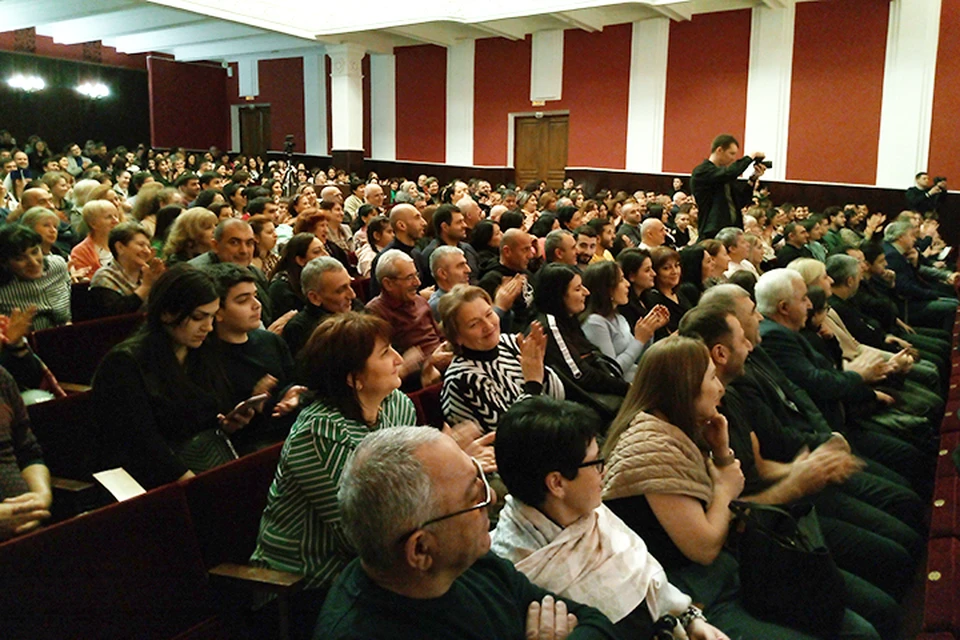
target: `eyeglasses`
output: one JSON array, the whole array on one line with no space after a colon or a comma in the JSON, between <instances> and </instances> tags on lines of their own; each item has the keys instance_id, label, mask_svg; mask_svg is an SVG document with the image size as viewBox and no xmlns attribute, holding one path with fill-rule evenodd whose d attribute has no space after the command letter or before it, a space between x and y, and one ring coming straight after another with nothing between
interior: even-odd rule
<instances>
[{"instance_id":1,"label":"eyeglasses","mask_svg":"<svg viewBox=\"0 0 960 640\"><path fill-rule=\"evenodd\" d=\"M605 458L599 457L595 459L587 462L582 463L576 467L577 469L584 468L592 466L596 466L598 473L603 473L605 466Z\"/></svg>"},{"instance_id":2,"label":"eyeglasses","mask_svg":"<svg viewBox=\"0 0 960 640\"><path fill-rule=\"evenodd\" d=\"M386 278L403 281L409 283L411 283L418 278L418 273L413 273L403 277L395 276L383 276Z\"/></svg>"},{"instance_id":3,"label":"eyeglasses","mask_svg":"<svg viewBox=\"0 0 960 640\"><path fill-rule=\"evenodd\" d=\"M419 530L424 528L429 525L470 512L488 507L492 502L492 490L479 461L471 457L471 461L477 467L477 477L482 481L484 488L484 499L479 503L467 508L426 521L419 526L400 537L398 541L404 541Z\"/></svg>"}]
</instances>

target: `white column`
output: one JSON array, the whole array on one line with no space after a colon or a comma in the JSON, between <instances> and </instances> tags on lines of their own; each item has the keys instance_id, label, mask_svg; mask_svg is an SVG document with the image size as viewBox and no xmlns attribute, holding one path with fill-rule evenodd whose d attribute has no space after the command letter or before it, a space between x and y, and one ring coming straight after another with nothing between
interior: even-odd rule
<instances>
[{"instance_id":1,"label":"white column","mask_svg":"<svg viewBox=\"0 0 960 640\"><path fill-rule=\"evenodd\" d=\"M303 56L305 149L308 155L317 155L326 156L329 152L327 136L326 53L322 50L318 52Z\"/></svg>"},{"instance_id":2,"label":"white column","mask_svg":"<svg viewBox=\"0 0 960 640\"><path fill-rule=\"evenodd\" d=\"M238 71L238 89L240 97L255 96L259 95L259 79L258 60L255 58L246 57L237 59Z\"/></svg>"},{"instance_id":3,"label":"white column","mask_svg":"<svg viewBox=\"0 0 960 640\"><path fill-rule=\"evenodd\" d=\"M350 43L328 46L327 53L331 59L332 150L337 151L363 151L363 95L361 62L366 50L361 46Z\"/></svg>"},{"instance_id":4,"label":"white column","mask_svg":"<svg viewBox=\"0 0 960 640\"><path fill-rule=\"evenodd\" d=\"M371 90L371 159L396 161L396 59L394 55L382 55L372 54L370 58Z\"/></svg>"},{"instance_id":5,"label":"white column","mask_svg":"<svg viewBox=\"0 0 960 640\"><path fill-rule=\"evenodd\" d=\"M474 165L474 86L475 64L475 40L466 40L447 48L446 117L446 164L469 166Z\"/></svg>"},{"instance_id":6,"label":"white column","mask_svg":"<svg viewBox=\"0 0 960 640\"><path fill-rule=\"evenodd\" d=\"M656 18L632 23L631 57L628 102L626 157L625 170L635 172L662 172L665 99L670 22L669 18Z\"/></svg>"},{"instance_id":7,"label":"white column","mask_svg":"<svg viewBox=\"0 0 960 640\"><path fill-rule=\"evenodd\" d=\"M535 32L532 36L530 101L538 101L559 100L562 96L562 87L564 48L564 30L548 30Z\"/></svg>"},{"instance_id":8,"label":"white column","mask_svg":"<svg viewBox=\"0 0 960 640\"><path fill-rule=\"evenodd\" d=\"M893 0L890 4L882 100L876 185L884 187L903 188L911 185L916 172L926 170L928 161L941 8L941 0Z\"/></svg>"},{"instance_id":9,"label":"white column","mask_svg":"<svg viewBox=\"0 0 960 640\"><path fill-rule=\"evenodd\" d=\"M746 154L762 150L773 163L773 167L765 174L766 178L783 180L786 175L786 169L795 20L795 6L788 2L784 8L755 7L752 11L752 19L748 76L745 134L741 151Z\"/></svg>"}]
</instances>

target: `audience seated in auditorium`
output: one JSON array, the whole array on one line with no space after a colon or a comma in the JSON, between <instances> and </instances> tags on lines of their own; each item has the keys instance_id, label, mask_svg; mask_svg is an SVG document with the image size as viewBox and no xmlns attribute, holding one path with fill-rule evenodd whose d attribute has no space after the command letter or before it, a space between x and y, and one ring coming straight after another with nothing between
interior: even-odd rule
<instances>
[{"instance_id":1,"label":"audience seated in auditorium","mask_svg":"<svg viewBox=\"0 0 960 640\"><path fill-rule=\"evenodd\" d=\"M415 362L420 371L420 382L424 387L439 381L439 370L445 369L453 356L435 321L428 301L416 291L421 283L412 257L397 249L388 249L381 254L377 263L376 278L381 283L381 293L366 304L367 311L381 317L390 324L392 331L392 346L408 359L407 363L412 366ZM410 373L405 365L405 376Z\"/></svg>"},{"instance_id":2,"label":"audience seated in auditorium","mask_svg":"<svg viewBox=\"0 0 960 640\"><path fill-rule=\"evenodd\" d=\"M253 231L256 244L256 252L250 263L262 272L269 282L272 277L280 258L279 253L275 251L277 243L276 225L272 217L262 214L253 215L247 220Z\"/></svg>"},{"instance_id":3,"label":"audience seated in auditorium","mask_svg":"<svg viewBox=\"0 0 960 640\"><path fill-rule=\"evenodd\" d=\"M406 638L443 637L515 638L524 637L617 638L609 619L595 609L555 596L529 582L510 562L490 553L489 521L485 508L497 499L479 464L463 453L452 439L431 429L402 427L373 433L359 446L344 475L339 493L342 524L347 538L361 557L347 565L329 593L318 622L314 639L335 640L360 636ZM576 627L570 630L569 613L576 617Z\"/></svg>"},{"instance_id":4,"label":"audience seated in auditorium","mask_svg":"<svg viewBox=\"0 0 960 640\"><path fill-rule=\"evenodd\" d=\"M65 259L69 258L69 253L64 252L57 244L60 220L56 213L44 207L33 207L20 217L19 223L35 231L41 236L42 242L41 246L44 256L53 254Z\"/></svg>"},{"instance_id":5,"label":"audience seated in auditorium","mask_svg":"<svg viewBox=\"0 0 960 640\"><path fill-rule=\"evenodd\" d=\"M597 608L611 619L621 637L640 638L652 637L655 621L659 628L673 632L677 626L684 628L687 637L699 640L728 637L708 623L691 599L670 583L663 569L641 538L601 502L604 461L597 441L598 427L595 416L578 404L537 397L516 403L501 419L495 446L499 472L510 493L492 536L492 552L514 563L517 569L538 586Z\"/></svg>"},{"instance_id":6,"label":"audience seated in auditorium","mask_svg":"<svg viewBox=\"0 0 960 640\"><path fill-rule=\"evenodd\" d=\"M442 245L431 250L429 261L429 269L433 277L435 288L428 301L435 320L439 321L438 305L441 298L455 286L459 284L469 284L472 273L472 269L463 250L459 246Z\"/></svg>"},{"instance_id":7,"label":"audience seated in auditorium","mask_svg":"<svg viewBox=\"0 0 960 640\"><path fill-rule=\"evenodd\" d=\"M808 233L804 226L798 222L793 222L785 225L783 229L784 244L777 253L777 266L782 268L799 258L812 258L813 256L808 247L806 246L809 238Z\"/></svg>"},{"instance_id":8,"label":"audience seated in auditorium","mask_svg":"<svg viewBox=\"0 0 960 640\"><path fill-rule=\"evenodd\" d=\"M350 275L340 262L328 256L319 256L309 261L303 268L299 276L299 283L306 300L306 306L300 311L285 325L282 335L291 353L296 356L307 342L318 324L331 315L351 311L362 311L363 307L352 287Z\"/></svg>"},{"instance_id":9,"label":"audience seated in auditorium","mask_svg":"<svg viewBox=\"0 0 960 640\"><path fill-rule=\"evenodd\" d=\"M393 207L389 217L394 236L393 240L374 258L371 267L371 274L376 274L379 258L388 250L397 249L412 257L417 241L424 237L426 222L418 210L412 205L401 204ZM376 296L380 291L380 281L374 275L370 283L370 297Z\"/></svg>"},{"instance_id":10,"label":"audience seated in auditorium","mask_svg":"<svg viewBox=\"0 0 960 640\"><path fill-rule=\"evenodd\" d=\"M361 277L366 278L372 277L371 270L374 259L394 240L394 234L388 218L384 216L373 216L367 221L365 235L366 241L359 245L357 252L357 268Z\"/></svg>"},{"instance_id":11,"label":"audience seated in auditorium","mask_svg":"<svg viewBox=\"0 0 960 640\"><path fill-rule=\"evenodd\" d=\"M71 321L70 294L71 283L66 262L61 257L54 255L43 256L41 236L27 227L17 224L11 224L0 228L0 314L9 315L16 309L25 310L33 305L37 310L32 326L34 330L64 325Z\"/></svg>"},{"instance_id":12,"label":"audience seated in auditorium","mask_svg":"<svg viewBox=\"0 0 960 640\"><path fill-rule=\"evenodd\" d=\"M469 268L467 272L470 284L475 284L479 278L479 265L475 249L466 242L467 236L467 230L463 213L455 205L440 205L434 213L431 222L435 237L422 250L415 249L412 255L417 265L417 270L421 277L423 286L429 287L437 284L431 268L431 255L440 246L456 247L461 250Z\"/></svg>"},{"instance_id":13,"label":"audience seated in auditorium","mask_svg":"<svg viewBox=\"0 0 960 640\"><path fill-rule=\"evenodd\" d=\"M93 381L93 399L94 415L100 430L100 461L103 468L123 467L142 485L148 489L186 477L204 469L191 469L181 457L195 450L197 436L205 431L213 437L232 434L250 421L253 410L234 412L229 401L226 376L213 344L206 340L220 306L216 285L209 275L189 265L179 265L163 273L152 286L145 323L137 333L111 350L99 365Z\"/></svg>"},{"instance_id":14,"label":"audience seated in auditorium","mask_svg":"<svg viewBox=\"0 0 960 640\"><path fill-rule=\"evenodd\" d=\"M636 372L639 360L645 350L652 342L655 332L669 321L669 313L664 306L657 306L631 326L617 308L628 304L631 285L624 276L620 266L615 262L602 262L588 266L582 273L583 284L590 293L582 318L582 328L585 336L604 355L615 360L622 370L624 381L631 382Z\"/></svg>"},{"instance_id":15,"label":"audience seated in auditorium","mask_svg":"<svg viewBox=\"0 0 960 640\"><path fill-rule=\"evenodd\" d=\"M512 321L505 331L524 330L534 318L534 275L527 269L533 255L534 247L533 236L519 229L509 229L503 233L500 244L500 255L499 262L482 275L478 285L489 293L492 299L496 299L498 289L515 281L519 283L520 292L515 298L510 310L512 314Z\"/></svg>"},{"instance_id":16,"label":"audience seated in auditorium","mask_svg":"<svg viewBox=\"0 0 960 640\"><path fill-rule=\"evenodd\" d=\"M83 221L88 231L86 238L74 247L70 254L69 265L71 272L89 281L102 266L110 265L113 255L109 247L109 233L120 221L121 215L117 208L107 200L91 200L83 206Z\"/></svg>"},{"instance_id":17,"label":"audience seated in auditorium","mask_svg":"<svg viewBox=\"0 0 960 640\"><path fill-rule=\"evenodd\" d=\"M109 233L108 240L113 259L110 263L97 270L90 282L91 309L94 314L100 316L118 315L137 312L145 307L152 285L165 269L163 262L154 255L147 232L138 222L126 222L116 225Z\"/></svg>"},{"instance_id":18,"label":"audience seated in auditorium","mask_svg":"<svg viewBox=\"0 0 960 640\"><path fill-rule=\"evenodd\" d=\"M217 216L206 208L194 207L184 211L177 216L170 228L166 242L163 249L163 256L168 266L188 261L203 254L212 248L214 239L214 230L218 223Z\"/></svg>"},{"instance_id":19,"label":"audience seated in auditorium","mask_svg":"<svg viewBox=\"0 0 960 640\"><path fill-rule=\"evenodd\" d=\"M724 391L706 346L699 340L676 336L658 342L646 353L634 383L610 431L602 452L609 468L603 480L603 497L608 507L644 540L653 556L661 562L673 584L704 605L704 612L710 621L733 637L768 638L810 638L807 634L757 619L745 610L739 599L737 583L738 562L724 548L730 526L729 502L739 497L744 487L744 475L729 442L726 420L716 412ZM868 622L848 610L844 619L844 637L879 638Z\"/></svg>"},{"instance_id":20,"label":"audience seated in auditorium","mask_svg":"<svg viewBox=\"0 0 960 640\"><path fill-rule=\"evenodd\" d=\"M283 316L291 311L297 313L305 307L307 299L303 292L300 277L304 266L315 258L326 255L323 242L312 233L302 232L293 236L284 246L268 289L270 302L278 316Z\"/></svg>"},{"instance_id":21,"label":"audience seated in auditorium","mask_svg":"<svg viewBox=\"0 0 960 640\"><path fill-rule=\"evenodd\" d=\"M669 311L670 319L667 325L658 329L655 338L659 340L676 331L679 326L680 319L685 312L693 306L680 289L681 273L680 254L674 249L667 247L658 247L650 253L653 268L655 273L654 280L654 286L642 292L642 300L647 309L651 309L658 305L662 305ZM687 247L685 251L693 251L693 247Z\"/></svg>"},{"instance_id":22,"label":"audience seated in auditorium","mask_svg":"<svg viewBox=\"0 0 960 640\"><path fill-rule=\"evenodd\" d=\"M593 227L582 225L574 231L574 236L576 241L575 252L577 262L576 267L581 271L595 259L598 242L598 233Z\"/></svg>"},{"instance_id":23,"label":"audience seated in auditorium","mask_svg":"<svg viewBox=\"0 0 960 640\"><path fill-rule=\"evenodd\" d=\"M479 222L470 239L470 243L477 252L479 269L478 278L489 271L500 261L499 251L502 234L499 223L494 220L486 220Z\"/></svg>"},{"instance_id":24,"label":"audience seated in auditorium","mask_svg":"<svg viewBox=\"0 0 960 640\"><path fill-rule=\"evenodd\" d=\"M957 296L946 297L935 285L919 272L915 247L916 239L914 230L911 224L905 221L894 221L884 228L884 251L889 268L896 274L894 289L906 302L906 312L912 323L951 331L955 318L957 307Z\"/></svg>"},{"instance_id":25,"label":"audience seated in auditorium","mask_svg":"<svg viewBox=\"0 0 960 640\"><path fill-rule=\"evenodd\" d=\"M501 331L499 318L488 294L482 288L460 284L440 300L441 326L456 355L444 373L441 400L444 416L452 424L473 420L485 432L495 431L503 413L521 398L542 394L563 399L564 389L561 380L551 368L544 366L546 338L539 323L533 322L528 337L520 333L515 336Z\"/></svg>"}]
</instances>

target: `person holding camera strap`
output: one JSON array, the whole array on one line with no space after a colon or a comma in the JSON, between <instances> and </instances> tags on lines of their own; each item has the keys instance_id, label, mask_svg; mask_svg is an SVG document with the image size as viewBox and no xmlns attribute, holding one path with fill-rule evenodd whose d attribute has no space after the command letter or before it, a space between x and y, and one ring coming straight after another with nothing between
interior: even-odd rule
<instances>
[{"instance_id":1,"label":"person holding camera strap","mask_svg":"<svg viewBox=\"0 0 960 640\"><path fill-rule=\"evenodd\" d=\"M738 200L734 194L734 184L738 177L753 163L754 171L751 180L757 179L773 164L765 160L765 154L760 152L738 159L739 143L736 138L728 134L723 134L716 137L712 143L710 156L693 169L691 176L691 190L696 200L699 211L699 225L700 239L713 238L720 229L731 226L743 228L743 221Z\"/></svg>"}]
</instances>

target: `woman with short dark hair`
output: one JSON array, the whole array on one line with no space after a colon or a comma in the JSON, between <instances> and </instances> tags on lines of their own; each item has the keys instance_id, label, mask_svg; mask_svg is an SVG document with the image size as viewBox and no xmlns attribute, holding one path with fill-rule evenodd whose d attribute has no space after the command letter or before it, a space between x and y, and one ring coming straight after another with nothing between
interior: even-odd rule
<instances>
[{"instance_id":1,"label":"woman with short dark hair","mask_svg":"<svg viewBox=\"0 0 960 640\"><path fill-rule=\"evenodd\" d=\"M92 279L90 285L91 308L99 316L117 315L136 312L142 308L147 301L152 285L165 269L162 261L155 257L147 231L138 222L124 222L110 230L108 243L114 260L108 265L99 269Z\"/></svg>"},{"instance_id":2,"label":"woman with short dark hair","mask_svg":"<svg viewBox=\"0 0 960 640\"><path fill-rule=\"evenodd\" d=\"M312 233L302 232L295 235L284 247L279 260L275 268L274 275L269 285L268 292L274 315L279 318L290 310L300 311L306 306L306 298L300 286L300 274L308 262L312 259L326 254L323 242Z\"/></svg>"},{"instance_id":3,"label":"woman with short dark hair","mask_svg":"<svg viewBox=\"0 0 960 640\"><path fill-rule=\"evenodd\" d=\"M694 306L679 289L681 278L680 254L672 248L661 246L653 249L650 253L653 267L655 272L654 287L645 291L641 298L648 308L661 304L666 307L670 314L670 319L667 325L657 331L655 338L659 340L677 331L679 327L680 320L685 312Z\"/></svg>"},{"instance_id":4,"label":"woman with short dark hair","mask_svg":"<svg viewBox=\"0 0 960 640\"><path fill-rule=\"evenodd\" d=\"M9 315L17 308L25 310L32 306L38 308L31 327L35 330L64 325L71 320L70 296L71 292L71 282L66 260L56 255L43 256L41 236L30 228L17 224L11 224L0 229L0 314Z\"/></svg>"}]
</instances>

